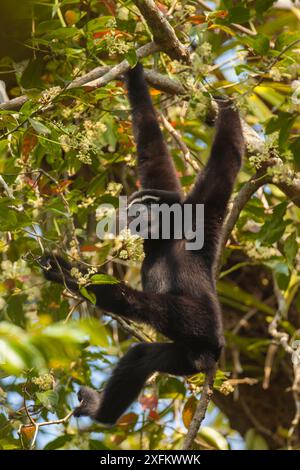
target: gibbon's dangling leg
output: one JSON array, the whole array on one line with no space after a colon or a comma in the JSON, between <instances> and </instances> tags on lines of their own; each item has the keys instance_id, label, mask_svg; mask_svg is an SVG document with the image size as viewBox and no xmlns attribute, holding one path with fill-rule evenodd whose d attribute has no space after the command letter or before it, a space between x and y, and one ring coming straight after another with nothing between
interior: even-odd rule
<instances>
[{"instance_id":1,"label":"gibbon's dangling leg","mask_svg":"<svg viewBox=\"0 0 300 470\"><path fill-rule=\"evenodd\" d=\"M104 424L114 424L125 411L128 407L138 396L146 381L154 372L158 372L184 376L194 374L201 370L205 371L215 364L214 358L208 354L198 355L191 352L183 344L171 343L141 343L132 347L123 357L118 363L106 385L104 391L100 393L88 387L82 387L78 395L81 404L75 410L74 417L88 416Z\"/></svg>"},{"instance_id":2,"label":"gibbon's dangling leg","mask_svg":"<svg viewBox=\"0 0 300 470\"><path fill-rule=\"evenodd\" d=\"M216 132L209 159L203 171L200 173L192 190L187 196L184 203L195 204L204 204L204 246L202 250L203 255L207 261L208 265L212 266L216 255L222 227L229 199L231 195L236 177L240 169L244 150L244 142L242 129L238 111L233 106L231 101L220 101L218 103L219 111L216 126Z\"/></svg>"},{"instance_id":3,"label":"gibbon's dangling leg","mask_svg":"<svg viewBox=\"0 0 300 470\"><path fill-rule=\"evenodd\" d=\"M127 77L128 96L131 105L133 130L137 147L138 161L138 173L142 189L152 189L170 191L174 191L181 194L181 189L172 159L169 153L160 128L155 110L153 106L148 87L144 75L142 64L138 64L128 72Z\"/></svg>"}]
</instances>

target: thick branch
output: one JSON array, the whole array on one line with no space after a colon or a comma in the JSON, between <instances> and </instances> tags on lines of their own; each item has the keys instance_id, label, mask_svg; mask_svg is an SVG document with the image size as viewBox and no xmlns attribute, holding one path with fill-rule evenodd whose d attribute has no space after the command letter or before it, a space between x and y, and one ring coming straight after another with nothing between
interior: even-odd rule
<instances>
[{"instance_id":1,"label":"thick branch","mask_svg":"<svg viewBox=\"0 0 300 470\"><path fill-rule=\"evenodd\" d=\"M145 19L153 35L154 41L158 43L165 52L173 59L181 61L186 63L190 63L190 55L187 47L183 46L177 37L173 28L169 23L166 18L156 5L153 0L133 0L136 5Z\"/></svg>"},{"instance_id":2,"label":"thick branch","mask_svg":"<svg viewBox=\"0 0 300 470\"><path fill-rule=\"evenodd\" d=\"M111 81L119 77L118 72L122 75L123 74L122 70L128 70L130 67L126 60L119 65L123 64L120 72L120 68L118 68L116 73L116 68L107 66L97 67L81 77L77 78L66 87L67 90L83 86L87 86L93 89L95 86L100 87L105 85ZM184 94L185 90L181 83L162 74L145 69L144 71L146 79L150 85L159 90L174 95ZM26 94L13 99L0 105L0 110L19 110L29 98ZM146 45L141 47L138 51L142 50L139 54L140 58L147 56L145 55L140 55L141 53L145 54L146 52L151 53L157 50L158 46L151 42L145 50ZM126 68L125 66L124 62L126 62Z\"/></svg>"},{"instance_id":3,"label":"thick branch","mask_svg":"<svg viewBox=\"0 0 300 470\"><path fill-rule=\"evenodd\" d=\"M280 182L276 183L276 186L292 200L297 207L300 207L300 181L299 179L295 179L293 183L291 184L284 182Z\"/></svg>"},{"instance_id":4,"label":"thick branch","mask_svg":"<svg viewBox=\"0 0 300 470\"><path fill-rule=\"evenodd\" d=\"M171 79L167 76L144 68L144 74L148 83L154 88L172 95L181 95L186 93L186 91L180 82L176 80Z\"/></svg>"},{"instance_id":5,"label":"thick branch","mask_svg":"<svg viewBox=\"0 0 300 470\"><path fill-rule=\"evenodd\" d=\"M104 86L110 82L114 80L121 75L125 74L131 67L128 61L125 59L120 63L113 67L106 73L101 77L95 80L87 82L84 86L90 89L97 88ZM141 59L152 54L162 49L156 42L152 42L140 47L136 52L138 59Z\"/></svg>"}]
</instances>

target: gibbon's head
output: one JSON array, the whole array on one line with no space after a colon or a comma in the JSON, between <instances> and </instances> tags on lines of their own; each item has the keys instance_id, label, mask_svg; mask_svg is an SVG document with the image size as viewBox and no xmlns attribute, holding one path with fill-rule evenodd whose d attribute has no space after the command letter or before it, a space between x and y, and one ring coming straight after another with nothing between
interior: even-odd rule
<instances>
[{"instance_id":1,"label":"gibbon's head","mask_svg":"<svg viewBox=\"0 0 300 470\"><path fill-rule=\"evenodd\" d=\"M181 202L180 195L175 192L160 190L142 190L133 194L129 199L127 211L128 219L128 223L131 233L138 235L145 239L152 239L161 240L174 238L175 228L176 223L182 224L180 216L176 218L175 214L179 215L181 212Z\"/></svg>"}]
</instances>

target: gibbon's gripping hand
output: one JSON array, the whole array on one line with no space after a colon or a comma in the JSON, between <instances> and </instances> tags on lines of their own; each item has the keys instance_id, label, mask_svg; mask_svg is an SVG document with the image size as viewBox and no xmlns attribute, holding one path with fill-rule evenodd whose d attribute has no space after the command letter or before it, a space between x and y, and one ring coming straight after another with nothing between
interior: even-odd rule
<instances>
[{"instance_id":1,"label":"gibbon's gripping hand","mask_svg":"<svg viewBox=\"0 0 300 470\"><path fill-rule=\"evenodd\" d=\"M80 292L79 291L79 286L77 281L71 275L72 265L59 255L50 254L46 254L39 259L39 263L43 271L44 276L48 280L53 281L62 285L76 293ZM82 271L81 267L79 271Z\"/></svg>"}]
</instances>

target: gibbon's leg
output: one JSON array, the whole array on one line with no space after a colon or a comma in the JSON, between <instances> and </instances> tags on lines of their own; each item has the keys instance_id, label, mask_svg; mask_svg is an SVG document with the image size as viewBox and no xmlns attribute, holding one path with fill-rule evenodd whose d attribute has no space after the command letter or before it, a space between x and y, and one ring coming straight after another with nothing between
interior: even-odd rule
<instances>
[{"instance_id":1,"label":"gibbon's leg","mask_svg":"<svg viewBox=\"0 0 300 470\"><path fill-rule=\"evenodd\" d=\"M198 203L204 204L204 230L205 238L203 251L205 251L208 258L208 264L212 264L215 255L218 242L229 199L232 192L235 180L241 165L244 149L244 143L242 129L238 111L234 109L231 101L218 101L219 112L216 124L216 133L212 147L210 157L204 170L199 175L194 187L183 203L195 204Z\"/></svg>"},{"instance_id":2,"label":"gibbon's leg","mask_svg":"<svg viewBox=\"0 0 300 470\"><path fill-rule=\"evenodd\" d=\"M104 391L100 394L96 391L88 387L82 387L78 395L81 404L75 409L74 416L78 417L86 415L104 424L114 424L136 398L139 394L147 379L155 372L168 373L174 375L180 375L185 376L210 369L215 363L214 358L207 353L193 353L187 349L185 345L174 343L141 343L131 348L118 363L106 385Z\"/></svg>"},{"instance_id":3,"label":"gibbon's leg","mask_svg":"<svg viewBox=\"0 0 300 470\"><path fill-rule=\"evenodd\" d=\"M121 317L130 319L150 325L172 340L186 343L192 348L206 347L218 352L223 343L221 316L219 306L214 293L209 290L196 298L171 294L159 294L134 290L121 282L117 284L92 285L86 286L87 290L95 294L97 306L109 312L117 314ZM50 256L40 262L42 266L51 266L51 269L44 269L44 274L46 278L64 285L78 293L79 288L75 281L66 270L62 274L57 265L58 257L53 260Z\"/></svg>"},{"instance_id":4,"label":"gibbon's leg","mask_svg":"<svg viewBox=\"0 0 300 470\"><path fill-rule=\"evenodd\" d=\"M144 75L142 64L138 64L127 73L127 79L128 95L132 112L132 116L133 130L137 147L138 161L138 172L141 185L143 189L161 189L169 191L176 191L181 193L181 188L177 178L173 162L163 138L159 125L156 113L152 103L148 88Z\"/></svg>"}]
</instances>

